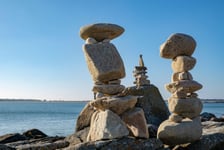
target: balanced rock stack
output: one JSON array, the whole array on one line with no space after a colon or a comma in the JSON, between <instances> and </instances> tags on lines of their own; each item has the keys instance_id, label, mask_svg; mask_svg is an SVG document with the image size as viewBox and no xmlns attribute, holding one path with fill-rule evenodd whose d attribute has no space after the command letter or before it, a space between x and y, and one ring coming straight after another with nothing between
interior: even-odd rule
<instances>
[{"instance_id":1,"label":"balanced rock stack","mask_svg":"<svg viewBox=\"0 0 224 150\"><path fill-rule=\"evenodd\" d=\"M194 81L192 76L189 71L194 67L196 63L196 59L191 56L195 49L196 45L196 41L190 36L185 34L177 33L178 34L171 35L165 43L161 45L160 50L160 54L162 58L172 59L172 68L173 72L172 79L172 83L166 85L166 89L172 94L168 101L168 107L171 113L168 120L164 121L159 127L157 136L167 145L176 145L180 144L189 143L200 139L202 132L201 122L199 116L203 106L200 100L197 96L196 91L202 88L202 85L195 81Z\"/></svg>"},{"instance_id":2,"label":"balanced rock stack","mask_svg":"<svg viewBox=\"0 0 224 150\"><path fill-rule=\"evenodd\" d=\"M141 137L148 138L148 131L146 122L143 110L139 108L135 108L135 104L137 103L137 97L128 95L126 96L122 96L122 92L125 88L121 83L120 79L125 77L125 70L123 62L116 48L110 41L123 33L124 29L118 25L112 24L99 23L86 26L81 28L80 35L86 42L83 47L85 58L91 75L95 84L93 88L93 92L96 93L96 98L90 102L90 106L93 106L95 110L91 115L90 127L89 132L87 137L87 141L93 141L100 140L117 138L129 135L132 135L136 137ZM89 110L89 106L88 105L85 110ZM88 111L82 110L83 114Z\"/></svg>"},{"instance_id":3,"label":"balanced rock stack","mask_svg":"<svg viewBox=\"0 0 224 150\"><path fill-rule=\"evenodd\" d=\"M135 70L133 71L135 79L134 83L134 85L135 83L138 88L142 86L150 85L150 81L146 79L149 77L146 75L147 71L146 73L147 68L144 66L144 62L142 56L143 55L140 55L139 64L139 66L135 66Z\"/></svg>"}]
</instances>

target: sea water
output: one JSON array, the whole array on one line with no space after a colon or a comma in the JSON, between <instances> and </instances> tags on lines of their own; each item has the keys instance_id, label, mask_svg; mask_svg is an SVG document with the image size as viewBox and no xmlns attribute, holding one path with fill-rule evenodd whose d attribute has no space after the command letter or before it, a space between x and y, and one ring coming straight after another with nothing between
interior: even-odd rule
<instances>
[{"instance_id":1,"label":"sea water","mask_svg":"<svg viewBox=\"0 0 224 150\"><path fill-rule=\"evenodd\" d=\"M51 102L31 101L0 101L0 135L8 133L21 133L32 128L36 128L42 131L46 134L50 136L54 136L56 135L61 136L65 136L74 133L75 129L75 123L79 113L83 108L87 102Z\"/></svg>"},{"instance_id":2,"label":"sea water","mask_svg":"<svg viewBox=\"0 0 224 150\"><path fill-rule=\"evenodd\" d=\"M83 109L87 102L52 102L30 101L0 101L0 136L9 133L21 133L32 128L36 128L42 131L46 134L50 136L66 136L74 133L75 129L75 124L78 116L81 110ZM214 113L219 118L224 112L224 103L204 103L203 112L209 112Z\"/></svg>"}]
</instances>

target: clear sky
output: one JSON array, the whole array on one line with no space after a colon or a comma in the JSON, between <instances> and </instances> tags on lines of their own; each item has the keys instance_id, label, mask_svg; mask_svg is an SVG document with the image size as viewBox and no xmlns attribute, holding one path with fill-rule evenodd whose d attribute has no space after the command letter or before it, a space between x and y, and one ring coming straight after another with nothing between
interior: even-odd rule
<instances>
[{"instance_id":1,"label":"clear sky","mask_svg":"<svg viewBox=\"0 0 224 150\"><path fill-rule=\"evenodd\" d=\"M144 63L148 68L148 75L151 83L158 87L164 99L166 99L171 95L164 88L164 84L169 83L172 74L171 65L171 60L159 57L159 46L173 33L185 33L194 37L197 42L197 46L193 55L197 60L197 64L191 72L194 79L204 86L198 93L200 98L224 98L224 36L224 1L220 0L133 0L95 0L0 0L0 98L26 98L57 100L88 100L94 98L91 91L93 84L90 74L87 67L82 50L82 46L84 42L79 35L79 31L80 27L88 24L99 23L112 23L117 24L125 28L125 32L119 37L111 41L115 44L124 62L127 76L122 80L122 84L126 86L133 86L134 79L132 73L134 66L138 65L139 54L143 54Z\"/></svg>"}]
</instances>

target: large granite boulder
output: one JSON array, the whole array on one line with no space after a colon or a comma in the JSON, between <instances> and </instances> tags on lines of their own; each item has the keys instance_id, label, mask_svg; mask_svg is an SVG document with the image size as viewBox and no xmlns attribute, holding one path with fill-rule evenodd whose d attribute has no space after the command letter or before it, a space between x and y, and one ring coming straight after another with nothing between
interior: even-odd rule
<instances>
[{"instance_id":1,"label":"large granite boulder","mask_svg":"<svg viewBox=\"0 0 224 150\"><path fill-rule=\"evenodd\" d=\"M139 107L143 109L147 124L153 124L157 126L159 126L161 122L162 122L167 119L168 119L169 113L169 112L168 108L159 91L157 87L151 84L146 86L142 86L139 88L135 87L137 86L131 87L129 87L125 89L124 93L128 95L141 96L140 98L139 96L137 103L136 102L136 107Z\"/></svg>"},{"instance_id":2,"label":"large granite boulder","mask_svg":"<svg viewBox=\"0 0 224 150\"><path fill-rule=\"evenodd\" d=\"M176 145L190 143L196 141L200 139L202 133L202 129L200 119L199 117L196 118L192 120L190 119L183 119L181 123L179 123L167 120L165 121L159 126L158 131L157 137L165 144L170 145Z\"/></svg>"},{"instance_id":3,"label":"large granite boulder","mask_svg":"<svg viewBox=\"0 0 224 150\"><path fill-rule=\"evenodd\" d=\"M115 96L111 97L103 97L92 101L89 103L97 109L102 110L108 109L119 115L128 110L133 108L136 104L137 100L137 97L135 96Z\"/></svg>"},{"instance_id":4,"label":"large granite boulder","mask_svg":"<svg viewBox=\"0 0 224 150\"><path fill-rule=\"evenodd\" d=\"M185 93L192 93L196 91L201 89L202 87L202 85L196 81L192 80L180 80L182 81L178 81L170 83L166 85L165 85L167 90L171 93L174 93L178 91L181 91Z\"/></svg>"},{"instance_id":5,"label":"large granite boulder","mask_svg":"<svg viewBox=\"0 0 224 150\"><path fill-rule=\"evenodd\" d=\"M124 28L123 28L120 26L114 24L104 23L100 23L96 24L93 24L85 26L80 29L80 36L85 40L90 37L93 38L99 42L100 42L106 39L110 39L111 40L119 36L124 32Z\"/></svg>"},{"instance_id":6,"label":"large granite boulder","mask_svg":"<svg viewBox=\"0 0 224 150\"><path fill-rule=\"evenodd\" d=\"M76 132L81 130L85 128L90 126L91 118L93 113L95 112L94 107L91 106L90 102L88 102L80 113L77 119L76 124L75 130Z\"/></svg>"},{"instance_id":7,"label":"large granite boulder","mask_svg":"<svg viewBox=\"0 0 224 150\"><path fill-rule=\"evenodd\" d=\"M135 137L145 138L149 138L149 134L148 129L146 122L146 121L143 110L140 108L136 107L122 114L121 119L122 117L122 119L126 124L131 133L131 135L133 135Z\"/></svg>"},{"instance_id":8,"label":"large granite boulder","mask_svg":"<svg viewBox=\"0 0 224 150\"><path fill-rule=\"evenodd\" d=\"M171 64L174 73L179 72L183 72L188 71L192 69L194 68L192 67L194 67L196 63L196 59L194 57L186 56L177 56L176 58L172 60L172 66Z\"/></svg>"},{"instance_id":9,"label":"large granite boulder","mask_svg":"<svg viewBox=\"0 0 224 150\"><path fill-rule=\"evenodd\" d=\"M201 112L203 107L202 102L199 100L201 99L195 98L181 99L172 97L169 99L169 103L168 105L170 112L178 114L181 114L182 117L194 118L200 115Z\"/></svg>"},{"instance_id":10,"label":"large granite boulder","mask_svg":"<svg viewBox=\"0 0 224 150\"><path fill-rule=\"evenodd\" d=\"M96 111L93 115L91 119L91 123L89 133L87 137L87 141L94 141L108 139L118 138L129 135L129 132L125 124L120 118L118 115L109 110L104 110L106 111Z\"/></svg>"},{"instance_id":11,"label":"large granite boulder","mask_svg":"<svg viewBox=\"0 0 224 150\"><path fill-rule=\"evenodd\" d=\"M119 79L125 77L125 70L123 62L121 57L115 46L111 43L103 43L101 44L87 44L83 45L83 50L85 57L87 65L94 81L98 81L107 82L111 80Z\"/></svg>"},{"instance_id":12,"label":"large granite boulder","mask_svg":"<svg viewBox=\"0 0 224 150\"><path fill-rule=\"evenodd\" d=\"M177 33L172 35L160 46L160 56L164 58L172 59L176 57L177 56L182 55L191 56L193 53L195 49L196 45L196 41L191 36L181 33Z\"/></svg>"}]
</instances>

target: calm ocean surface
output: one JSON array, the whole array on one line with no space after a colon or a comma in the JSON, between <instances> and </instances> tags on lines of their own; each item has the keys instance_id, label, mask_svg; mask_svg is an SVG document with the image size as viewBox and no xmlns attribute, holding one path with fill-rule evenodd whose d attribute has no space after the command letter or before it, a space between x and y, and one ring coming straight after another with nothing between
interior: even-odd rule
<instances>
[{"instance_id":1,"label":"calm ocean surface","mask_svg":"<svg viewBox=\"0 0 224 150\"><path fill-rule=\"evenodd\" d=\"M39 129L50 136L60 135L58 136L66 136L74 133L76 119L77 119L78 115L83 108L87 102L50 102L28 101L0 101L0 136L9 133L21 133L29 129L35 128ZM204 103L203 112L209 112L214 113L218 117L224 114L224 103Z\"/></svg>"}]
</instances>

